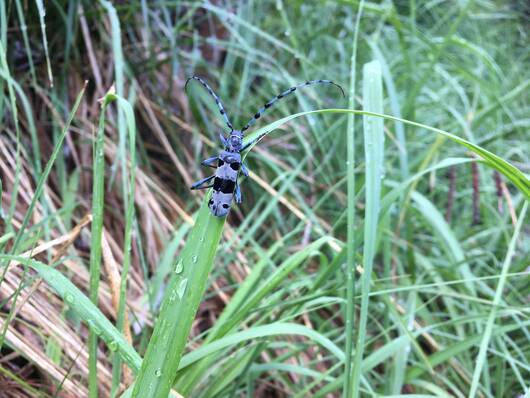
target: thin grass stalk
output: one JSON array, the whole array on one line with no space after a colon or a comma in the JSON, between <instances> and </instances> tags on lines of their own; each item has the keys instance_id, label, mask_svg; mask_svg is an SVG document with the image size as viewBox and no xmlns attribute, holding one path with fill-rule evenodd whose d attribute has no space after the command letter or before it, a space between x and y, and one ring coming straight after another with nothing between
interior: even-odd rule
<instances>
[{"instance_id":1,"label":"thin grass stalk","mask_svg":"<svg viewBox=\"0 0 530 398\"><path fill-rule=\"evenodd\" d=\"M361 307L357 331L356 348L353 369L353 397L359 397L360 380L362 376L362 361L366 336L366 330L373 263L377 244L377 230L379 214L384 147L384 132L383 119L364 115L363 120L365 156L365 180L366 200L364 230L363 268L361 288ZM363 70L363 104L365 110L381 113L383 109L382 80L380 61L373 61L364 65Z\"/></svg>"},{"instance_id":2,"label":"thin grass stalk","mask_svg":"<svg viewBox=\"0 0 530 398\"><path fill-rule=\"evenodd\" d=\"M49 82L51 87L53 87L53 77L50 60L47 40L46 33L46 29L45 16L46 14L44 5L42 0L34 0L36 1L39 17L42 37L42 41L46 60L47 70Z\"/></svg>"},{"instance_id":3,"label":"thin grass stalk","mask_svg":"<svg viewBox=\"0 0 530 398\"><path fill-rule=\"evenodd\" d=\"M22 34L26 55L28 59L28 64L30 72L31 80L33 85L36 86L37 83L35 69L27 32L28 31L27 26L25 20L23 7L20 0L15 0L15 6L20 26L20 30ZM2 24L3 27L7 25Z\"/></svg>"},{"instance_id":4,"label":"thin grass stalk","mask_svg":"<svg viewBox=\"0 0 530 398\"><path fill-rule=\"evenodd\" d=\"M348 114L346 134L347 134L347 160L346 164L347 182L347 238L346 249L347 253L346 276L347 291L346 292L346 303L345 326L346 335L345 354L346 355L343 385L343 397L352 397L353 380L352 362L354 334L355 304L354 300L355 292L355 249L354 245L355 237L355 133L354 114ZM350 84L348 105L349 109L355 109L356 76L358 35L360 30L360 22L363 10L364 0L362 0L359 5L356 19L350 68Z\"/></svg>"},{"instance_id":5,"label":"thin grass stalk","mask_svg":"<svg viewBox=\"0 0 530 398\"><path fill-rule=\"evenodd\" d=\"M108 0L99 0L108 14L111 25L111 38L115 77L115 88L117 96L124 97L124 60L122 47L120 22L115 8ZM127 208L127 191L126 142L126 134L124 113L122 108L118 106L117 114L118 118L117 122L119 139L118 148L118 155L114 161L120 161L124 204ZM114 180L117 167L113 164L110 181L111 185Z\"/></svg>"},{"instance_id":6,"label":"thin grass stalk","mask_svg":"<svg viewBox=\"0 0 530 398\"><path fill-rule=\"evenodd\" d=\"M491 310L489 314L477 357L471 385L468 397L473 398L477 395L480 379L486 359L488 349L493 332L495 321L504 290L509 269L515 252L517 240L518 240L523 223L525 222L525 218L529 202L525 200L523 207L519 216L518 221L511 239L509 245L503 265L494 298L491 306Z\"/></svg>"},{"instance_id":7,"label":"thin grass stalk","mask_svg":"<svg viewBox=\"0 0 530 398\"><path fill-rule=\"evenodd\" d=\"M135 219L135 204L134 200L136 175L136 124L133 109L129 102L121 97L117 96L118 104L123 109L127 123L128 129L129 152L130 166L128 190L129 189L126 212L126 222L124 234L123 265L120 284L118 312L117 313L117 329L123 333L125 321L125 312L127 281L131 260L131 252L132 232ZM119 386L121 370L121 358L116 354L113 366L113 380L111 394L113 397Z\"/></svg>"},{"instance_id":8,"label":"thin grass stalk","mask_svg":"<svg viewBox=\"0 0 530 398\"><path fill-rule=\"evenodd\" d=\"M134 196L132 198L132 206L130 202L131 198L130 191L134 194L134 184L129 184L127 180L128 171L126 165L127 161L126 144L127 139L125 127L125 122L124 111L127 107L128 117L128 127L130 136L136 134L130 130L133 127L135 131L134 120L134 116L127 101L123 100L124 92L124 60L122 48L121 29L120 22L116 10L111 3L105 0L101 0L101 4L107 11L111 26L111 38L114 67L116 98L118 99L117 118L118 135L119 139L118 148L118 155L115 161L120 162L123 205L126 210L126 219L124 249L124 260L120 286L120 300L117 318L117 326L120 331L123 331L124 319L124 304L127 275L128 275L130 262L130 243L134 213ZM121 375L121 360L119 355L114 355L112 377L111 396L114 397L119 386ZM112 186L117 168L114 163L111 173L110 182ZM135 165L131 164L132 171ZM127 191L129 186L129 194Z\"/></svg>"},{"instance_id":9,"label":"thin grass stalk","mask_svg":"<svg viewBox=\"0 0 530 398\"><path fill-rule=\"evenodd\" d=\"M93 181L92 204L92 213L93 219L91 228L90 275L90 300L98 307L100 274L102 245L102 239L104 208L104 192L105 170L104 143L105 119L105 114L107 107L115 98L114 93L110 92L105 95L102 101L100 117L93 148ZM90 328L88 341L89 359L89 373L88 377L89 395L90 398L96 398L98 394L97 365L97 343L98 337L94 330Z\"/></svg>"}]
</instances>

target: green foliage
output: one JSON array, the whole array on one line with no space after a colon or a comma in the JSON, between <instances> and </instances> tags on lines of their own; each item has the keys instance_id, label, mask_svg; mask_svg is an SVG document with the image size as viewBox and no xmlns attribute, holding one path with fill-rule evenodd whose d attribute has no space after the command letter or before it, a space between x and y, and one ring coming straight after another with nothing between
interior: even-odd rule
<instances>
[{"instance_id":1,"label":"green foliage","mask_svg":"<svg viewBox=\"0 0 530 398\"><path fill-rule=\"evenodd\" d=\"M119 396L132 397L339 396L497 397L528 394L529 362L528 277L530 239L527 210L530 198L527 95L530 81L525 12L509 2L288 2L283 0L236 2L21 2L0 3L1 236L0 245L1 350L40 369L25 380L15 360L1 361L0 376L28 396ZM305 87L267 111L244 139L264 136L245 156L253 175L242 183L243 203L234 207L227 220L212 216L207 206L209 191L189 191L189 184L213 170L199 167L200 160L219 152L218 133L224 125L212 98L198 85L185 94L183 81L194 74L204 77L219 95L235 127L241 127L267 100L291 86L307 79L329 79L349 88L347 100L326 86ZM93 224L71 237L72 227L90 212Z\"/></svg>"}]
</instances>

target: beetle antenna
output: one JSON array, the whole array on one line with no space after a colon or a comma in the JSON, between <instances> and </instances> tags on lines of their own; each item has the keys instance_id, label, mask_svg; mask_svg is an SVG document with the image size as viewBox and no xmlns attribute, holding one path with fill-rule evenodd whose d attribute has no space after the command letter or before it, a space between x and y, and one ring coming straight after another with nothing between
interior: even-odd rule
<instances>
[{"instance_id":1,"label":"beetle antenna","mask_svg":"<svg viewBox=\"0 0 530 398\"><path fill-rule=\"evenodd\" d=\"M299 84L290 88L268 101L263 107L258 110L252 118L240 131L243 132L250 128L254 124L256 120L260 118L266 110L273 106L277 101L291 94L298 89L309 85L318 84L331 84L337 87L341 90L343 97L345 97L344 91L341 86L329 80L311 80Z\"/></svg>"},{"instance_id":2,"label":"beetle antenna","mask_svg":"<svg viewBox=\"0 0 530 398\"><path fill-rule=\"evenodd\" d=\"M233 126L231 122L230 122L225 110L219 98L214 92L208 84L201 78L197 76L192 76L186 80L185 87L185 91L190 80L196 80L202 84L214 99L218 107L220 113L223 117L227 126L228 126L231 131L233 130Z\"/></svg>"}]
</instances>

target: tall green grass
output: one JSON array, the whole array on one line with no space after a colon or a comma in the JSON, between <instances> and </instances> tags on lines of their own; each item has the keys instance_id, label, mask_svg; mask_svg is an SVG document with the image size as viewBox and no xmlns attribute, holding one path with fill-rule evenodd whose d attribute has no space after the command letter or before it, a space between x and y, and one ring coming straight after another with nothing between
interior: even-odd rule
<instances>
[{"instance_id":1,"label":"tall green grass","mask_svg":"<svg viewBox=\"0 0 530 398\"><path fill-rule=\"evenodd\" d=\"M420 396L497 397L528 394L528 255L527 206L530 198L527 101L524 95L530 81L524 29L525 13L512 3L466 2L461 4L412 2L380 3L350 1L306 3L276 1L208 3L177 2L9 3L0 5L0 138L1 216L0 244L1 356L0 373L21 396L68 396L76 386L91 396L184 397L285 396ZM208 191L189 192L188 183L212 172L199 166L200 160L220 151L217 137L223 124L212 98L198 90L188 97L182 89L186 76L203 75L221 98L236 127L245 123L265 101L299 81L321 77L349 87L349 99L342 100L324 86L306 88L271 108L245 139L265 135L245 156L253 176L242 182L243 204L234 207L227 221L213 217L207 207ZM119 303L114 309L106 267L110 253L120 272ZM93 223L65 246L53 245L89 212ZM475 212L472 162L477 164L480 224L472 224ZM111 251L102 259L101 238L104 230ZM132 321L132 345L126 340L126 316ZM19 364L39 372L18 373ZM85 79L90 82L81 96L78 91Z\"/></svg>"}]
</instances>

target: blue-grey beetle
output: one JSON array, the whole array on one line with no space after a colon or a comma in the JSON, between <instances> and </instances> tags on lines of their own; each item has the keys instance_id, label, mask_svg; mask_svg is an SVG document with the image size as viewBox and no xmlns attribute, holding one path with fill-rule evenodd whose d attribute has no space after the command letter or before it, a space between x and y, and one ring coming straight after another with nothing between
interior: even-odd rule
<instances>
[{"instance_id":1,"label":"blue-grey beetle","mask_svg":"<svg viewBox=\"0 0 530 398\"><path fill-rule=\"evenodd\" d=\"M238 178L240 171L244 176L248 177L249 173L247 168L242 162L240 153L255 143L262 136L259 136L247 144L243 145L244 132L249 129L262 114L276 102L294 92L299 88L314 84L331 84L339 88L344 96L344 92L341 86L329 80L312 80L301 83L284 91L267 102L263 107L259 109L251 119L241 130L234 129L219 98L205 81L201 77L194 76L187 79L185 89L190 80L196 80L202 84L214 99L223 118L230 131L228 138L221 134L220 139L224 149L218 155L207 159L201 162L202 165L216 168L215 174L205 178L193 184L191 189L198 189L213 188L212 196L209 200L208 205L213 215L219 217L223 217L227 215L231 207L234 196L238 204L242 202L241 191L238 182ZM204 185L212 180L212 184Z\"/></svg>"}]
</instances>

